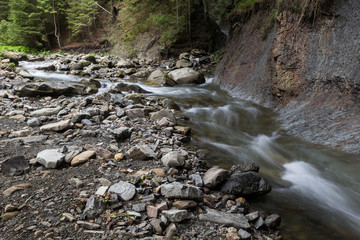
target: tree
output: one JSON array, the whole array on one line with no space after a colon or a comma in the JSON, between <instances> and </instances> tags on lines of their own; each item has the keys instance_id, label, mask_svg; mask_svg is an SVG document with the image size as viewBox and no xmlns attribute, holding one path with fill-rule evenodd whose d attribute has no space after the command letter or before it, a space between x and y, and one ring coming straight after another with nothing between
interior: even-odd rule
<instances>
[{"instance_id":1,"label":"tree","mask_svg":"<svg viewBox=\"0 0 360 240\"><path fill-rule=\"evenodd\" d=\"M0 21L4 20L8 20L9 10L10 9L9 4L9 0L1 0L0 3Z\"/></svg>"},{"instance_id":2,"label":"tree","mask_svg":"<svg viewBox=\"0 0 360 240\"><path fill-rule=\"evenodd\" d=\"M13 45L21 45L30 47L35 48L41 46L40 42L43 35L42 32L43 28L41 24L41 12L36 8L37 4L36 0L10 0L10 9L9 18L10 22L7 27L6 36L8 44Z\"/></svg>"},{"instance_id":3,"label":"tree","mask_svg":"<svg viewBox=\"0 0 360 240\"><path fill-rule=\"evenodd\" d=\"M66 15L68 23L74 37L78 36L81 34L86 34L88 38L91 38L90 33L90 28L96 18L96 15L98 11L98 7L94 0L69 0L68 4L69 6L66 11Z\"/></svg>"}]
</instances>

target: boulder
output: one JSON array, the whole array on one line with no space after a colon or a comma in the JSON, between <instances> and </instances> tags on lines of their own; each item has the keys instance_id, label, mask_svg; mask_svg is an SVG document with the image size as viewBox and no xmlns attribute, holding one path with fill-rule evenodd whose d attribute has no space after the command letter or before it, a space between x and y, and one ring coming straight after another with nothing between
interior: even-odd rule
<instances>
[{"instance_id":1,"label":"boulder","mask_svg":"<svg viewBox=\"0 0 360 240\"><path fill-rule=\"evenodd\" d=\"M174 70L169 73L168 76L177 83L180 84L201 84L205 82L205 80L202 74L190 68L182 68L180 69Z\"/></svg>"},{"instance_id":2,"label":"boulder","mask_svg":"<svg viewBox=\"0 0 360 240\"><path fill-rule=\"evenodd\" d=\"M18 74L24 78L33 79L34 79L34 75L33 77L28 71L24 70L20 70L20 72Z\"/></svg>"},{"instance_id":3,"label":"boulder","mask_svg":"<svg viewBox=\"0 0 360 240\"><path fill-rule=\"evenodd\" d=\"M111 186L108 190L108 192L111 192L116 194L120 197L125 201L127 201L133 198L136 192L136 189L134 185L127 182L121 181Z\"/></svg>"},{"instance_id":4,"label":"boulder","mask_svg":"<svg viewBox=\"0 0 360 240\"><path fill-rule=\"evenodd\" d=\"M20 175L29 171L30 167L28 162L25 158L24 156L15 156L4 161L1 165L1 170L4 176L15 176Z\"/></svg>"},{"instance_id":5,"label":"boulder","mask_svg":"<svg viewBox=\"0 0 360 240\"><path fill-rule=\"evenodd\" d=\"M250 223L249 225L248 221L243 214L238 214L226 213L224 212L211 209L206 209L207 213L205 214L200 214L199 216L199 220L202 221L206 221L221 224L223 224L227 226L236 227L234 228L249 229L250 227Z\"/></svg>"},{"instance_id":6,"label":"boulder","mask_svg":"<svg viewBox=\"0 0 360 240\"><path fill-rule=\"evenodd\" d=\"M133 64L130 63L130 62L123 59L121 59L116 63L116 67L123 68L130 68L134 67Z\"/></svg>"},{"instance_id":7,"label":"boulder","mask_svg":"<svg viewBox=\"0 0 360 240\"><path fill-rule=\"evenodd\" d=\"M180 182L172 182L174 183L164 184L160 186L161 194L168 198L191 199L194 200L201 200L203 197L203 192L197 187L192 185L179 183Z\"/></svg>"},{"instance_id":8,"label":"boulder","mask_svg":"<svg viewBox=\"0 0 360 240\"><path fill-rule=\"evenodd\" d=\"M232 194L238 196L252 196L263 195L271 191L271 186L261 177L255 172L234 172L224 184L222 184L220 190L225 193Z\"/></svg>"},{"instance_id":9,"label":"boulder","mask_svg":"<svg viewBox=\"0 0 360 240\"><path fill-rule=\"evenodd\" d=\"M176 84L176 82L175 82L170 78L162 71L158 69L158 70L153 71L150 75L146 81L147 84L155 86L175 86Z\"/></svg>"},{"instance_id":10,"label":"boulder","mask_svg":"<svg viewBox=\"0 0 360 240\"><path fill-rule=\"evenodd\" d=\"M127 158L137 160L147 160L152 159L156 157L156 155L152 149L146 145L138 144L140 145L137 145L128 150L126 153Z\"/></svg>"},{"instance_id":11,"label":"boulder","mask_svg":"<svg viewBox=\"0 0 360 240\"><path fill-rule=\"evenodd\" d=\"M185 162L183 157L180 152L176 151L173 151L168 153L161 158L161 160L164 166L173 167L178 167L183 166Z\"/></svg>"},{"instance_id":12,"label":"boulder","mask_svg":"<svg viewBox=\"0 0 360 240\"><path fill-rule=\"evenodd\" d=\"M204 174L203 179L204 185L210 188L214 188L215 187L225 180L230 176L230 172L224 169L218 168L211 168Z\"/></svg>"},{"instance_id":13,"label":"boulder","mask_svg":"<svg viewBox=\"0 0 360 240\"><path fill-rule=\"evenodd\" d=\"M38 153L36 158L37 162L43 165L47 168L56 168L64 161L65 157L65 156L61 151L60 149L46 149L48 150L44 150Z\"/></svg>"},{"instance_id":14,"label":"boulder","mask_svg":"<svg viewBox=\"0 0 360 240\"><path fill-rule=\"evenodd\" d=\"M180 59L182 60L178 60L176 63L176 67L179 68L184 68L191 67L192 65L192 64L189 60L185 59Z\"/></svg>"},{"instance_id":15,"label":"boulder","mask_svg":"<svg viewBox=\"0 0 360 240\"><path fill-rule=\"evenodd\" d=\"M79 82L50 82L30 83L23 85L19 85L14 88L14 93L21 97L26 97L49 96L53 96L55 97L63 95L67 96L80 95L85 95L92 94L96 93L98 89L96 85L90 82L84 81Z\"/></svg>"}]
</instances>

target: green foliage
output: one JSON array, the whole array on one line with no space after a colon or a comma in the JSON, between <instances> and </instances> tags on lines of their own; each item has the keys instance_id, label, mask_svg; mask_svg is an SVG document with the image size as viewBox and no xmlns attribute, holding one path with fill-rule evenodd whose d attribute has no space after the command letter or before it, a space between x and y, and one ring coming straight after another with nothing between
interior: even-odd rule
<instances>
[{"instance_id":1,"label":"green foliage","mask_svg":"<svg viewBox=\"0 0 360 240\"><path fill-rule=\"evenodd\" d=\"M14 72L16 70L15 63L14 62L10 62L8 65L8 69L12 72Z\"/></svg>"},{"instance_id":2,"label":"green foliage","mask_svg":"<svg viewBox=\"0 0 360 240\"><path fill-rule=\"evenodd\" d=\"M95 20L96 19L96 15L98 11L98 7L93 0L80 0L82 1L74 0L68 0L69 7L66 11L66 17L73 36L74 37L81 35L86 35L90 38L90 28Z\"/></svg>"},{"instance_id":3,"label":"green foliage","mask_svg":"<svg viewBox=\"0 0 360 240\"><path fill-rule=\"evenodd\" d=\"M8 19L9 11L9 0L1 0L0 3L0 21L2 20L6 20Z\"/></svg>"}]
</instances>

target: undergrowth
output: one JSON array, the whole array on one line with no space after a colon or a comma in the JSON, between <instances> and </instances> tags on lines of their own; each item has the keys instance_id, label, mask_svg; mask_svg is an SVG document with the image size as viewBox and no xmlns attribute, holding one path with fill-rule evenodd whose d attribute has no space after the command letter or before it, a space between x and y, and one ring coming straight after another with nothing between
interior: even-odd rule
<instances>
[{"instance_id":1,"label":"undergrowth","mask_svg":"<svg viewBox=\"0 0 360 240\"><path fill-rule=\"evenodd\" d=\"M44 50L40 50L32 49L28 47L24 46L6 46L2 45L1 47L0 45L0 51L16 52L28 54L39 55L49 55L51 54L50 51Z\"/></svg>"}]
</instances>

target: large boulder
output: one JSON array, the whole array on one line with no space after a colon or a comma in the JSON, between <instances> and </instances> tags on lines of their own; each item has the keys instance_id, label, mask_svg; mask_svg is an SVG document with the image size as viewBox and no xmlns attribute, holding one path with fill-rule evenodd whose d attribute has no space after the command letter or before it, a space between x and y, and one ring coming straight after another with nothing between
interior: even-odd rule
<instances>
[{"instance_id":1,"label":"large boulder","mask_svg":"<svg viewBox=\"0 0 360 240\"><path fill-rule=\"evenodd\" d=\"M177 83L180 84L201 84L205 82L205 80L202 74L190 68L182 68L180 69L174 70L169 73L168 76Z\"/></svg>"},{"instance_id":2,"label":"large boulder","mask_svg":"<svg viewBox=\"0 0 360 240\"><path fill-rule=\"evenodd\" d=\"M153 71L150 75L146 81L147 84L155 86L175 86L176 84L176 82L170 78L162 71L158 69L158 70Z\"/></svg>"},{"instance_id":3,"label":"large boulder","mask_svg":"<svg viewBox=\"0 0 360 240\"><path fill-rule=\"evenodd\" d=\"M21 53L17 53L4 51L2 53L4 59L9 59L11 63L12 62L13 62L17 65L19 61L22 61L27 60L27 56L26 55Z\"/></svg>"},{"instance_id":4,"label":"large boulder","mask_svg":"<svg viewBox=\"0 0 360 240\"><path fill-rule=\"evenodd\" d=\"M18 96L23 97L50 96L55 96L55 97L63 95L69 96L78 95L84 95L93 94L97 92L98 88L95 83L84 81L75 83L73 82L48 82L34 83L30 83L23 85L19 85L14 88L14 91Z\"/></svg>"},{"instance_id":5,"label":"large boulder","mask_svg":"<svg viewBox=\"0 0 360 240\"><path fill-rule=\"evenodd\" d=\"M220 190L225 193L232 194L238 196L252 196L263 195L271 191L271 185L267 182L255 172L249 171L251 172L237 172L233 173L227 181L221 186Z\"/></svg>"}]
</instances>

